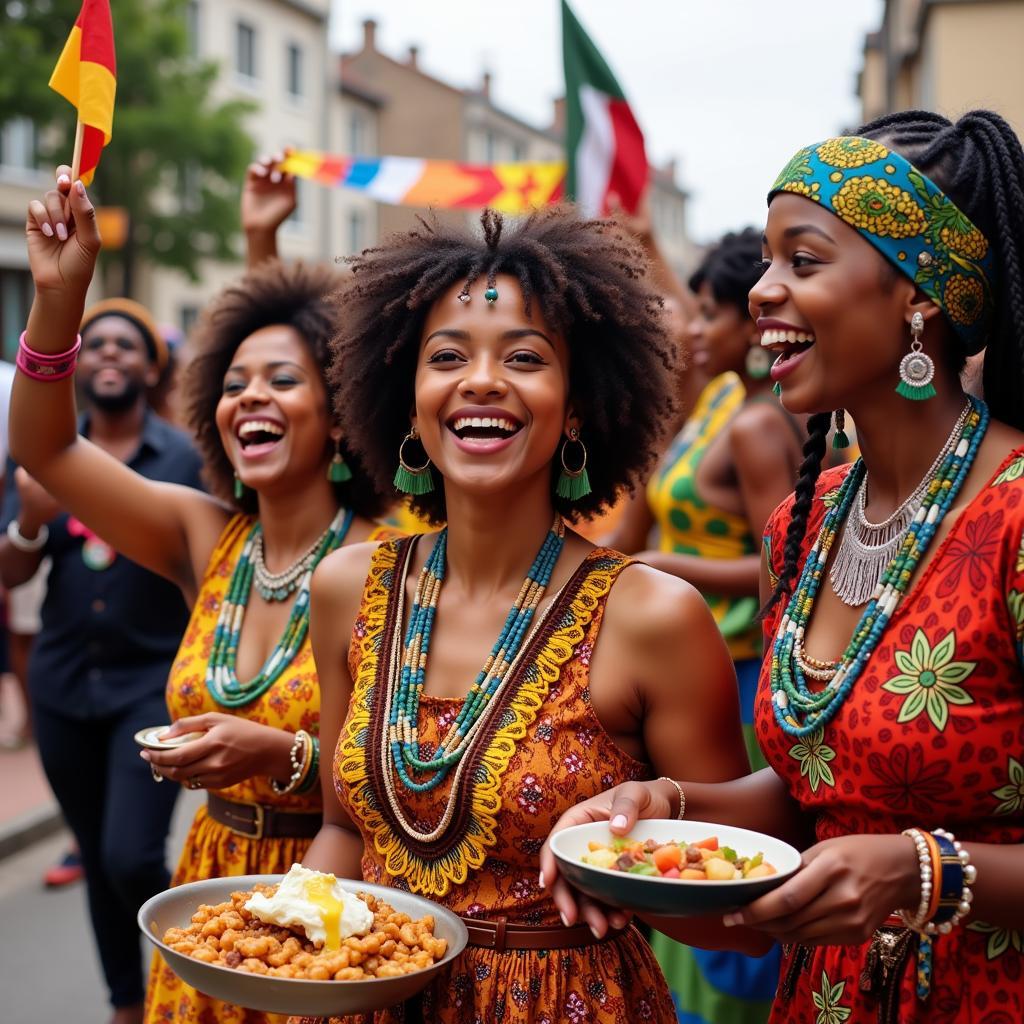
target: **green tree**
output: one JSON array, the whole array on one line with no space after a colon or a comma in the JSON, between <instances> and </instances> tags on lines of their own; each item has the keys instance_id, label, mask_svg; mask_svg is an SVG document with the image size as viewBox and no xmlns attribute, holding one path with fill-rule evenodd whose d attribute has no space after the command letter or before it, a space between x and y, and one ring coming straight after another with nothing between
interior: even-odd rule
<instances>
[{"instance_id":1,"label":"green tree","mask_svg":"<svg viewBox=\"0 0 1024 1024\"><path fill-rule=\"evenodd\" d=\"M196 279L201 258L234 259L238 224L238 197L244 170L254 148L243 121L256 105L241 101L217 102L210 96L218 65L193 59L186 21L187 0L112 0L117 58L117 90L112 142L105 149L91 189L95 203L125 208L129 216L128 238L122 249L105 252L103 272L110 290L131 296L140 262L147 261L178 269ZM75 111L46 84L81 5L80 0L0 0L0 124L14 117L28 117L41 127L41 159L53 163L70 162L75 130Z\"/></svg>"}]
</instances>

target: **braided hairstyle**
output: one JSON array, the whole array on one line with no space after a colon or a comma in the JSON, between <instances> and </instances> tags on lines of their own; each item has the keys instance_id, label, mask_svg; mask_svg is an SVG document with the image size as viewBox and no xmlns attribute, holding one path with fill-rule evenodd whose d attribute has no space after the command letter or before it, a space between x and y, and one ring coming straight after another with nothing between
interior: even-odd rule
<instances>
[{"instance_id":1,"label":"braided hairstyle","mask_svg":"<svg viewBox=\"0 0 1024 1024\"><path fill-rule=\"evenodd\" d=\"M351 259L352 273L338 293L337 332L332 342L335 357L330 374L336 409L348 442L380 489L390 489L400 444L410 427L409 414L415 403L414 384L424 322L434 303L456 284L465 290L482 277L492 286L497 275L513 275L520 285L527 319L535 305L566 340L570 355L570 398L581 420L592 492L572 503L553 494L560 465L557 453L552 463L552 501L566 518L588 517L613 500L622 488L632 489L657 457L659 440L674 411L672 392L673 349L662 325L661 300L642 283L647 261L639 246L612 221L581 220L570 207L547 207L508 227L499 213L489 209L481 214L482 237L433 219L421 219L419 228L397 235ZM445 521L444 489L433 467L434 490L410 499L413 509L436 524Z\"/></svg>"},{"instance_id":2,"label":"braided hairstyle","mask_svg":"<svg viewBox=\"0 0 1024 1024\"><path fill-rule=\"evenodd\" d=\"M885 115L862 126L854 134L879 141L899 153L937 184L985 235L994 251L998 277L993 283L994 314L984 358L983 393L994 418L1024 430L1024 258L1024 150L1015 132L1001 116L989 110L973 110L954 122L933 112L911 110ZM824 413L808 419L809 440L806 444L784 547L784 565L766 611L790 590L799 570L799 554L825 449L824 438L830 416ZM962 365L967 352L957 350L957 363Z\"/></svg>"}]
</instances>

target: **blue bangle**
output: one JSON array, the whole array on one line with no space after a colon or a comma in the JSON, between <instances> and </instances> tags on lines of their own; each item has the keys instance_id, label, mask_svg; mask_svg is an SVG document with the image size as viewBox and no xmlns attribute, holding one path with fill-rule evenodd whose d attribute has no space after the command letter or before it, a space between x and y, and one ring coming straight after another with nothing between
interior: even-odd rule
<instances>
[{"instance_id":1,"label":"blue bangle","mask_svg":"<svg viewBox=\"0 0 1024 1024\"><path fill-rule=\"evenodd\" d=\"M939 891L938 907L932 919L931 923L937 927L951 920L957 912L960 903L964 885L964 870L958 853L952 841L944 833L932 832L933 837L938 845L940 854L940 863L939 874L933 884L937 884Z\"/></svg>"}]
</instances>

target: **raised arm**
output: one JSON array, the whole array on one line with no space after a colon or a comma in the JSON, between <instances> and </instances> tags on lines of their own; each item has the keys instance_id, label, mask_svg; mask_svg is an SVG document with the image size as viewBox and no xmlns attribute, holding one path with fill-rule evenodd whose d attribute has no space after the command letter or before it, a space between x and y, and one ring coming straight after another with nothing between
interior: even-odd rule
<instances>
[{"instance_id":1,"label":"raised arm","mask_svg":"<svg viewBox=\"0 0 1024 1024\"><path fill-rule=\"evenodd\" d=\"M265 260L277 257L277 232L281 224L290 216L297 206L296 178L277 169L277 165L284 159L285 153L278 153L271 157L263 156L249 165L244 182L241 201L241 223L246 242L246 260L248 269L252 269Z\"/></svg>"},{"instance_id":2,"label":"raised arm","mask_svg":"<svg viewBox=\"0 0 1024 1024\"><path fill-rule=\"evenodd\" d=\"M19 371L12 389L9 438L10 454L63 507L127 557L178 584L190 599L228 515L225 509L209 497L190 488L148 480L78 435L73 376L58 380L37 380ZM73 349L100 245L94 209L81 182L71 183L67 166L58 167L58 187L29 205L26 234L35 294L25 335L26 346L45 357Z\"/></svg>"}]
</instances>

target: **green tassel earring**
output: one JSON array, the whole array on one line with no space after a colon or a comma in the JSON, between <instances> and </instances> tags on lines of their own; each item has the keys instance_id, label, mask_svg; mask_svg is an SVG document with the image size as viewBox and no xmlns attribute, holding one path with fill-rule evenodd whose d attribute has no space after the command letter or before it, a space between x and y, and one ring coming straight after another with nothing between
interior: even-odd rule
<instances>
[{"instance_id":1,"label":"green tassel earring","mask_svg":"<svg viewBox=\"0 0 1024 1024\"><path fill-rule=\"evenodd\" d=\"M569 436L563 443L560 454L562 470L556 485L556 496L574 502L591 493L591 485L586 467L587 461L587 450L580 438L577 428L570 428ZM572 469L567 465L566 456L566 449L570 443L578 444L581 451L581 461L578 469Z\"/></svg>"},{"instance_id":2,"label":"green tassel earring","mask_svg":"<svg viewBox=\"0 0 1024 1024\"><path fill-rule=\"evenodd\" d=\"M421 495L432 492L434 488L434 482L430 468L431 464L428 456L423 466L417 468L409 465L404 459L404 445L410 441L418 440L419 436L416 429L412 428L400 444L399 453L399 465L394 478L394 486L400 491L413 496Z\"/></svg>"},{"instance_id":3,"label":"green tassel earring","mask_svg":"<svg viewBox=\"0 0 1024 1024\"><path fill-rule=\"evenodd\" d=\"M239 501L244 497L245 487L237 473L234 474L233 493L235 500Z\"/></svg>"},{"instance_id":4,"label":"green tassel earring","mask_svg":"<svg viewBox=\"0 0 1024 1024\"><path fill-rule=\"evenodd\" d=\"M340 452L340 442L336 440L334 454L327 470L327 478L332 483L343 483L352 480L352 473L350 468L344 460Z\"/></svg>"},{"instance_id":5,"label":"green tassel earring","mask_svg":"<svg viewBox=\"0 0 1024 1024\"><path fill-rule=\"evenodd\" d=\"M911 322L911 332L912 336L911 351L902 360L899 368L900 382L896 389L897 393L907 399L914 401L926 400L936 396L936 391L932 383L935 371L934 361L922 350L923 346L920 339L924 328L924 318L920 312L914 312Z\"/></svg>"},{"instance_id":6,"label":"green tassel earring","mask_svg":"<svg viewBox=\"0 0 1024 1024\"><path fill-rule=\"evenodd\" d=\"M781 397L782 393L782 387L781 382L776 381L773 385L772 390L773 394L777 397Z\"/></svg>"},{"instance_id":7,"label":"green tassel earring","mask_svg":"<svg viewBox=\"0 0 1024 1024\"><path fill-rule=\"evenodd\" d=\"M838 409L835 413L834 421L835 423L835 430L832 447L837 450L844 450L850 448L850 440L845 431L845 409Z\"/></svg>"}]
</instances>

